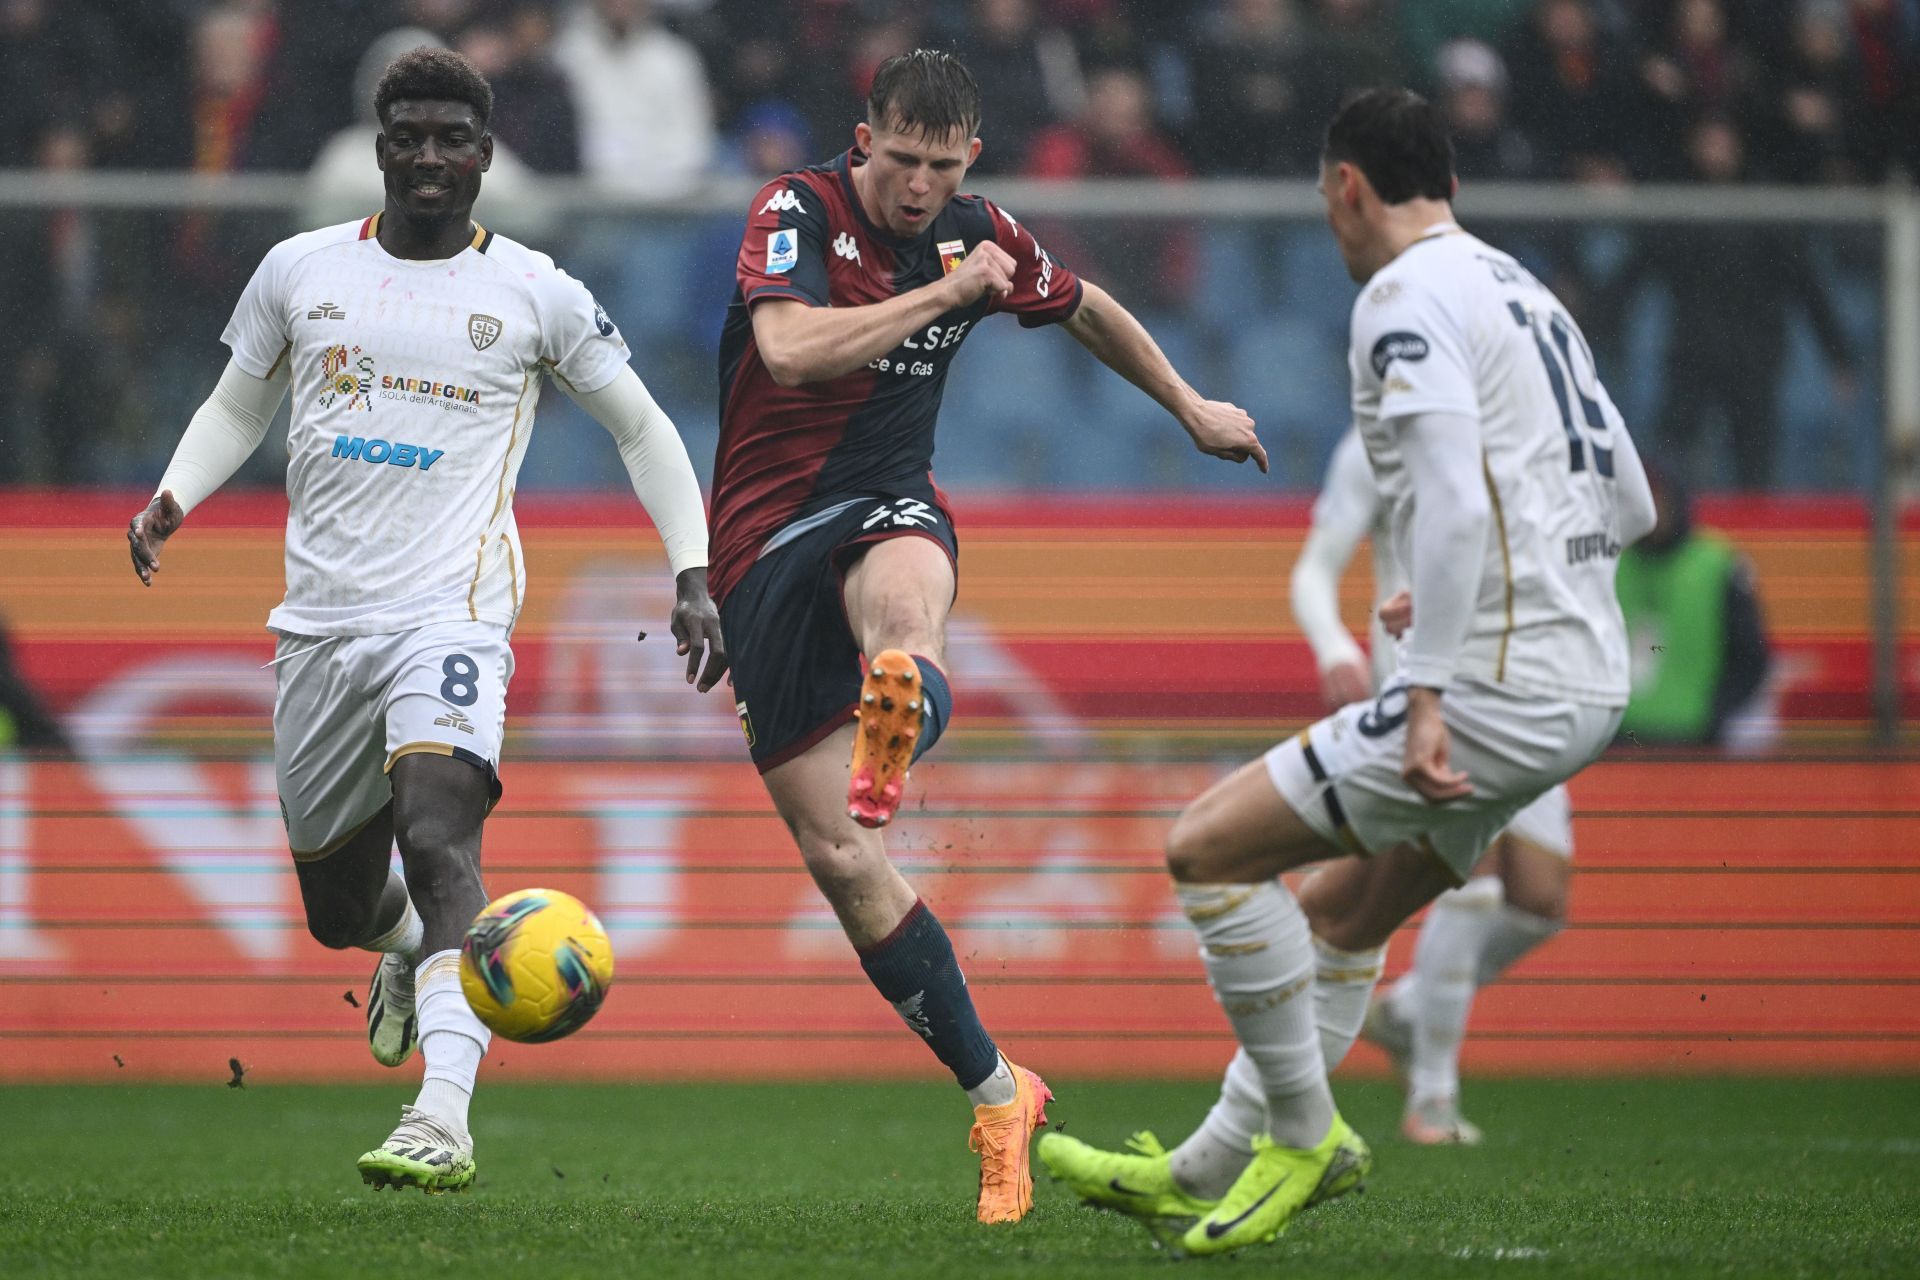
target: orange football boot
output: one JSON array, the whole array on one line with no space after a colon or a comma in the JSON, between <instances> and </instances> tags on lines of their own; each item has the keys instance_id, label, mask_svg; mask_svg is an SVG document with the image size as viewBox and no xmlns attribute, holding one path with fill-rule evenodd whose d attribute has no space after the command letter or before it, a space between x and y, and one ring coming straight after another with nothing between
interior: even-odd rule
<instances>
[{"instance_id":1,"label":"orange football boot","mask_svg":"<svg viewBox=\"0 0 1920 1280\"><path fill-rule=\"evenodd\" d=\"M920 672L914 660L901 650L885 650L872 660L862 690L856 715L859 722L853 750L848 801L850 816L863 827L878 828L887 825L897 812L924 719L924 700Z\"/></svg>"},{"instance_id":2,"label":"orange football boot","mask_svg":"<svg viewBox=\"0 0 1920 1280\"><path fill-rule=\"evenodd\" d=\"M975 1108L976 1119L969 1138L970 1149L980 1155L981 1163L977 1216L981 1223L1018 1222L1031 1208L1034 1195L1029 1146L1033 1133L1047 1123L1045 1106L1054 1096L1039 1075L1007 1061L1017 1085L1014 1100L1001 1106L980 1105Z\"/></svg>"}]
</instances>

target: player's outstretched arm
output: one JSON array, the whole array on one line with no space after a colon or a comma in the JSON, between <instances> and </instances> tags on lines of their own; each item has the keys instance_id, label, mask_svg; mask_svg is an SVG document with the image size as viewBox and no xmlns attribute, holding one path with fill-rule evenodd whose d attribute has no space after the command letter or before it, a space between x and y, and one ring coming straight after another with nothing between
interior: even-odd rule
<instances>
[{"instance_id":1,"label":"player's outstretched arm","mask_svg":"<svg viewBox=\"0 0 1920 1280\"><path fill-rule=\"evenodd\" d=\"M1062 325L1095 357L1148 394L1178 420L1202 453L1240 463L1252 458L1263 473L1268 471L1268 457L1256 434L1254 422L1245 411L1230 403L1203 399L1178 373L1141 323L1104 290L1082 278L1082 302Z\"/></svg>"},{"instance_id":2,"label":"player's outstretched arm","mask_svg":"<svg viewBox=\"0 0 1920 1280\"><path fill-rule=\"evenodd\" d=\"M629 365L621 367L610 383L592 392L579 392L563 382L570 396L613 435L635 492L661 536L675 578L677 598L670 623L679 654L687 657L687 680L704 693L718 683L729 665L717 610L707 587L708 532L699 484L679 432Z\"/></svg>"},{"instance_id":3,"label":"player's outstretched arm","mask_svg":"<svg viewBox=\"0 0 1920 1280\"><path fill-rule=\"evenodd\" d=\"M844 307L818 307L788 298L771 298L754 304L752 318L755 343L772 378L784 388L837 378L889 353L906 338L947 312L969 306L988 293L1003 297L1013 290L1014 259L995 243L984 242L976 246L959 269L937 281L879 303Z\"/></svg>"},{"instance_id":4,"label":"player's outstretched arm","mask_svg":"<svg viewBox=\"0 0 1920 1280\"><path fill-rule=\"evenodd\" d=\"M149 505L130 520L127 533L133 569L145 585L151 586L153 574L159 571L160 549L193 509L232 476L263 439L290 381L283 361L270 378L257 378L230 361L206 402L195 412Z\"/></svg>"}]
</instances>

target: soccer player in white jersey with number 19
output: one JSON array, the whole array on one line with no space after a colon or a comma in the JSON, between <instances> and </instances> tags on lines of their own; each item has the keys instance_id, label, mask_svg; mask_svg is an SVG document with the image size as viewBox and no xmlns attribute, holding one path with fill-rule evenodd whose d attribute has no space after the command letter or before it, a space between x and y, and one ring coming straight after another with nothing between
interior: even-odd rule
<instances>
[{"instance_id":1,"label":"soccer player in white jersey with number 19","mask_svg":"<svg viewBox=\"0 0 1920 1280\"><path fill-rule=\"evenodd\" d=\"M1274 1239L1298 1212L1357 1186L1372 1162L1367 1146L1336 1112L1326 1076L1358 1035L1387 938L1414 911L1464 880L1494 837L1528 804L1594 760L1613 736L1628 697L1628 640L1613 585L1618 551L1653 527L1653 500L1631 438L1596 376L1583 339L1554 296L1511 258L1454 223L1452 149L1438 112L1416 94L1380 88L1353 98L1328 127L1320 174L1330 226L1361 294L1352 312L1353 415L1386 503L1394 555L1409 571L1414 622L1396 674L1375 700L1351 704L1219 783L1184 811L1169 837L1166 858L1212 985L1240 1044L1220 1100L1199 1131L1172 1153L1144 1134L1135 1154L1103 1153L1059 1133L1041 1138L1040 1159L1084 1198L1150 1218L1191 1218L1178 1243L1189 1254L1219 1253ZM1279 875L1324 861L1295 899Z\"/></svg>"},{"instance_id":2,"label":"soccer player in white jersey with number 19","mask_svg":"<svg viewBox=\"0 0 1920 1280\"><path fill-rule=\"evenodd\" d=\"M627 344L585 288L540 254L484 230L470 216L492 154L490 86L457 54L422 47L393 61L375 91L381 130L373 142L387 191L383 211L365 220L293 236L270 251L247 287L223 336L232 358L210 398L192 419L150 505L129 523L134 571L150 586L164 540L252 453L291 385L285 599L267 619L277 638L274 744L277 783L310 932L323 945L381 953L366 1005L370 1051L385 1066L401 1065L418 1044L426 1063L422 1091L387 1141L358 1160L365 1182L435 1191L463 1189L475 1176L467 1108L489 1036L463 998L457 966L463 932L487 900L479 869L482 823L501 793L497 770L513 659L508 641L527 589L511 502L543 378L552 377L614 435L634 488L661 535L678 587L671 627L703 692L725 672L718 620L706 588L707 538L699 488L680 437L629 366ZM406 874L389 871L396 840Z\"/></svg>"},{"instance_id":3,"label":"soccer player in white jersey with number 19","mask_svg":"<svg viewBox=\"0 0 1920 1280\"><path fill-rule=\"evenodd\" d=\"M1565 786L1556 786L1520 811L1483 858L1472 881L1436 899L1421 929L1411 969L1372 1003L1362 1034L1388 1052L1409 1089L1402 1122L1402 1136L1420 1145L1475 1144L1482 1134L1459 1110L1459 1055L1475 992L1558 931L1565 914L1573 851L1570 797ZM1394 557L1383 498L1357 430L1349 430L1334 451L1305 543L1290 575L1294 615L1312 649L1330 709L1371 697L1396 674L1400 614L1410 611L1404 571ZM1371 541L1375 601L1370 660L1341 621L1338 583L1363 536Z\"/></svg>"}]
</instances>

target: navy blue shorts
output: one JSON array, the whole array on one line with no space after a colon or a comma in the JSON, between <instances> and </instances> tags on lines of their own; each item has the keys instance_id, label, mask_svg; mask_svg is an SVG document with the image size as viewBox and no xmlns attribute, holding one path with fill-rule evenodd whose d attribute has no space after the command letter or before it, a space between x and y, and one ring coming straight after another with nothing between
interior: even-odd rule
<instances>
[{"instance_id":1,"label":"navy blue shorts","mask_svg":"<svg viewBox=\"0 0 1920 1280\"><path fill-rule=\"evenodd\" d=\"M846 612L842 591L846 573L871 544L899 537L924 537L940 545L957 568L957 537L948 514L933 502L914 498L863 497L800 520L781 532L725 599L719 611L730 657L737 710L754 764L762 774L805 752L852 719L863 677L861 655Z\"/></svg>"}]
</instances>

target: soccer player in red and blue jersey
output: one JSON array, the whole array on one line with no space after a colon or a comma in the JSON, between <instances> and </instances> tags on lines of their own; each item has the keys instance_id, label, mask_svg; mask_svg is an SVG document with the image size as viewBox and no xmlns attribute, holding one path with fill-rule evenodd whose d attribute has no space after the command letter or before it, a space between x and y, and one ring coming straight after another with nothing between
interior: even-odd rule
<instances>
[{"instance_id":1,"label":"soccer player in red and blue jersey","mask_svg":"<svg viewBox=\"0 0 1920 1280\"><path fill-rule=\"evenodd\" d=\"M738 710L753 758L815 881L833 907L873 984L948 1067L976 1108L971 1144L982 1160L977 1216L984 1222L1018 1221L1032 1205L1028 1145L1050 1095L1040 1077L1005 1060L978 1020L947 934L887 857L878 831L898 809L908 766L931 746L951 719L951 691L942 666L946 619L956 592L957 544L948 503L930 476L936 418L949 367L966 336L988 315L1011 311L1027 328L1057 322L1103 362L1162 404L1205 454L1268 466L1250 416L1233 405L1204 399L1182 379L1142 326L1113 298L1048 255L1013 217L985 199L955 193L981 148L979 87L956 57L924 50L889 59L878 69L852 149L829 163L780 176L756 194L737 260L738 287L727 313L720 354L721 427L711 505L712 589L732 657Z\"/></svg>"}]
</instances>

